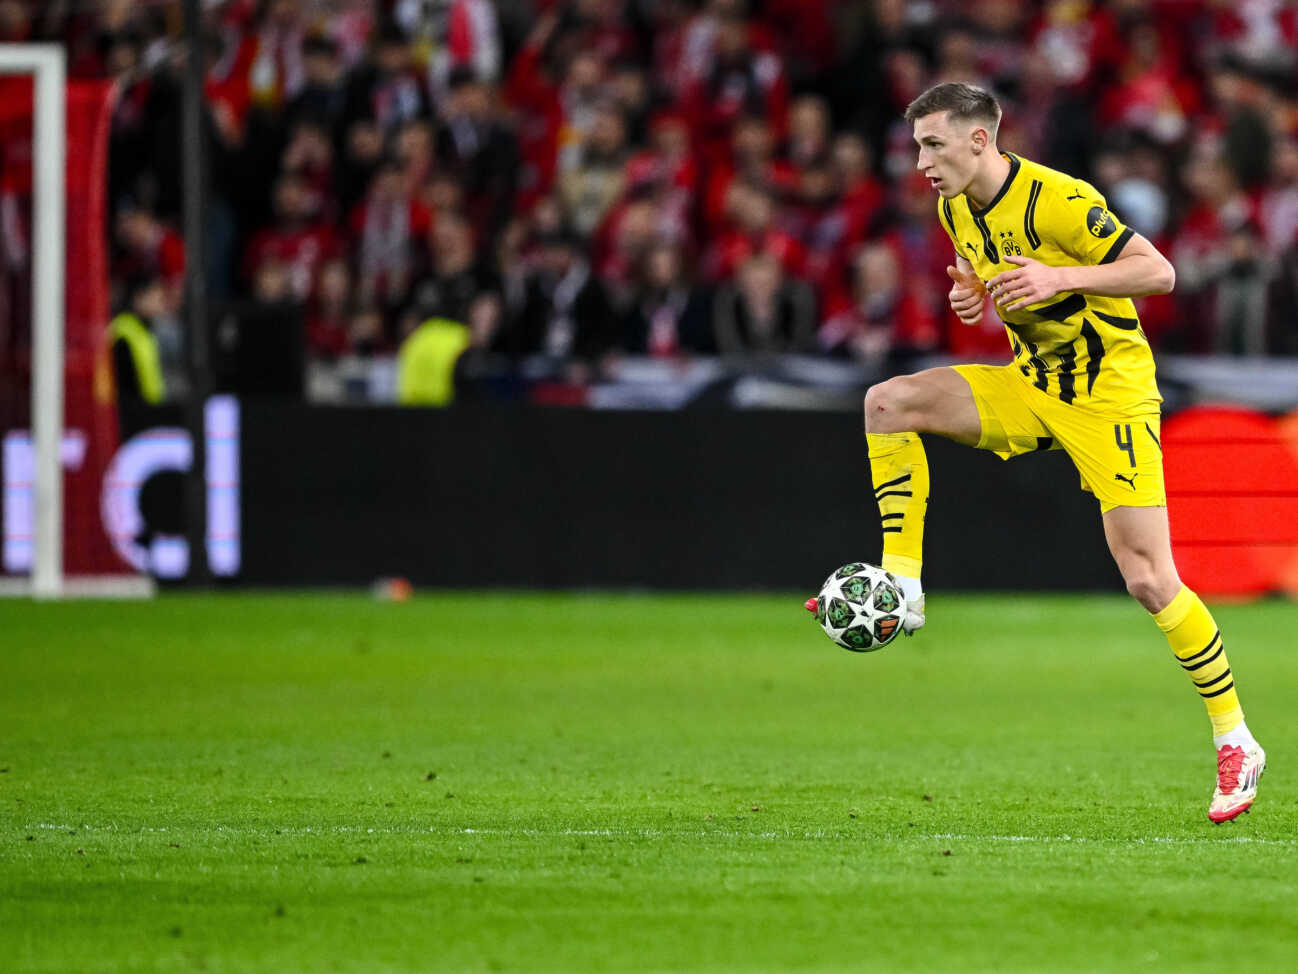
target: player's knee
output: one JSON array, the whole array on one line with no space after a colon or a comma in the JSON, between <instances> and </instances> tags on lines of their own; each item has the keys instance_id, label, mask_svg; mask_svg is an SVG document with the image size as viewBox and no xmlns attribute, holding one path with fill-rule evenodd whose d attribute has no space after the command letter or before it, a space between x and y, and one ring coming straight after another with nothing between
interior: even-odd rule
<instances>
[{"instance_id":1,"label":"player's knee","mask_svg":"<svg viewBox=\"0 0 1298 974\"><path fill-rule=\"evenodd\" d=\"M1159 611L1169 603L1179 587L1179 582L1173 577L1165 577L1166 573L1158 571L1152 563L1144 563L1137 567L1128 568L1124 575L1127 591L1135 599L1150 613Z\"/></svg>"},{"instance_id":2,"label":"player's knee","mask_svg":"<svg viewBox=\"0 0 1298 974\"><path fill-rule=\"evenodd\" d=\"M867 433L892 433L913 431L913 417L911 413L907 387L908 377L897 377L870 387L865 395L865 417Z\"/></svg>"}]
</instances>

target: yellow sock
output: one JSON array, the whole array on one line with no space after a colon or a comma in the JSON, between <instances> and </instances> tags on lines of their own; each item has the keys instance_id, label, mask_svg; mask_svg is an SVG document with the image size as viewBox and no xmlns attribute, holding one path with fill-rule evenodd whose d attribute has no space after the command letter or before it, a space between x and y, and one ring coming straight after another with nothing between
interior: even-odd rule
<instances>
[{"instance_id":1,"label":"yellow sock","mask_svg":"<svg viewBox=\"0 0 1298 974\"><path fill-rule=\"evenodd\" d=\"M1177 659L1189 675L1205 704L1212 724L1214 736L1222 735L1238 726L1244 719L1219 630L1207 608L1193 591L1183 586L1177 596L1162 610L1154 615L1155 621L1166 636Z\"/></svg>"},{"instance_id":2,"label":"yellow sock","mask_svg":"<svg viewBox=\"0 0 1298 974\"><path fill-rule=\"evenodd\" d=\"M875 498L880 511L883 536L882 568L897 575L919 579L921 574L924 520L929 496L929 476L925 451L918 435L913 433L866 434Z\"/></svg>"}]
</instances>

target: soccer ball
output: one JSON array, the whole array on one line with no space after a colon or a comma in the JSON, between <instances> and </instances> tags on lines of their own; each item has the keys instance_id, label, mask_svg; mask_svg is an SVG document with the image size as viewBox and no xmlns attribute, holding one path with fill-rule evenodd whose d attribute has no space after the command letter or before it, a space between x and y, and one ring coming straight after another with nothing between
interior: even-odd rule
<instances>
[{"instance_id":1,"label":"soccer ball","mask_svg":"<svg viewBox=\"0 0 1298 974\"><path fill-rule=\"evenodd\" d=\"M899 585L891 574L875 566L857 562L841 567L826 579L817 598L815 613L817 620L830 639L843 648L856 652L869 652L881 649L890 643L900 631L907 607Z\"/></svg>"}]
</instances>

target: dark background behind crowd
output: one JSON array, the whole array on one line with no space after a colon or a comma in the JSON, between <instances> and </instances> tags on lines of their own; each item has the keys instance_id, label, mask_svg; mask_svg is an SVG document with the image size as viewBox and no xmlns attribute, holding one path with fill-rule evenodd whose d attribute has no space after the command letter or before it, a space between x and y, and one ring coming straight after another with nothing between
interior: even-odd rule
<instances>
[{"instance_id":1,"label":"dark background behind crowd","mask_svg":"<svg viewBox=\"0 0 1298 974\"><path fill-rule=\"evenodd\" d=\"M800 353L875 364L922 352L1005 361L1008 344L992 313L977 328L960 325L945 306L951 250L901 112L912 98L937 80L967 80L992 88L1005 108L1000 147L1092 180L1121 217L1171 257L1179 273L1176 293L1139 302L1146 332L1160 350L1231 355L1298 353L1294 308L1298 290L1298 8L1286 3L1179 0L909 2L886 0L228 0L203 4L211 200L205 236L207 293L274 348L277 332L293 329L311 362L388 357L427 318L449 318L467 329L460 374L521 375L579 389L631 355L660 359ZM111 135L109 194L115 305L146 291L165 362L182 361L181 5L173 0L0 0L0 41L57 39L66 45L72 77L112 77L119 88ZM28 228L6 157L0 179L0 236L8 343L20 341ZM246 353L233 368L257 371Z\"/></svg>"}]
</instances>

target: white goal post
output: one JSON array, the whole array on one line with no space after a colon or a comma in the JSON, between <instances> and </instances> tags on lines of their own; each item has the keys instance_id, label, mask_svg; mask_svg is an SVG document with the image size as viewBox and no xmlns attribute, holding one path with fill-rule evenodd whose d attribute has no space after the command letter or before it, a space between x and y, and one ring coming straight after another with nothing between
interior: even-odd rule
<instances>
[{"instance_id":1,"label":"white goal post","mask_svg":"<svg viewBox=\"0 0 1298 974\"><path fill-rule=\"evenodd\" d=\"M33 297L31 419L35 459L33 489L34 507L34 536L31 593L37 599L57 599L63 595L63 500L60 446L64 422L65 210L66 106L66 52L55 44L0 44L0 74L30 74L34 76L33 231L32 293Z\"/></svg>"}]
</instances>

